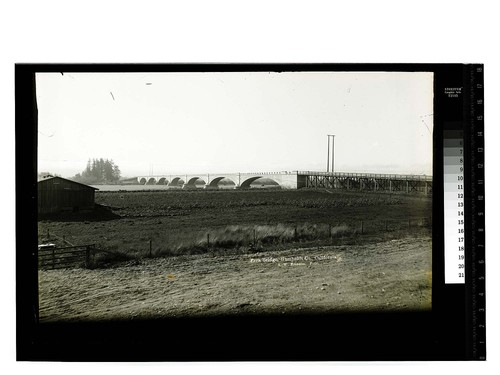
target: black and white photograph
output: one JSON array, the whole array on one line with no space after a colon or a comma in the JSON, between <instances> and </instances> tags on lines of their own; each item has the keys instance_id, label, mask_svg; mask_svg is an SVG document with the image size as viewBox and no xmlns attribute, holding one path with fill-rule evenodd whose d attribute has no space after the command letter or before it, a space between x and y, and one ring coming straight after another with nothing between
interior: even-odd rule
<instances>
[{"instance_id":1,"label":"black and white photograph","mask_svg":"<svg viewBox=\"0 0 500 375\"><path fill-rule=\"evenodd\" d=\"M498 301L494 294L498 253L495 249L495 145L497 57L493 35L499 35L494 9L488 2L425 1L409 5L394 0L342 2L255 1L249 4L228 1L144 2L88 1L83 6L55 0L41 3L32 0L2 3L0 14L3 39L0 63L2 110L2 267L1 278L2 368L17 373L63 374L164 372L230 374L281 373L418 374L443 370L454 374L489 373L496 363Z\"/></svg>"},{"instance_id":2,"label":"black and white photograph","mask_svg":"<svg viewBox=\"0 0 500 375\"><path fill-rule=\"evenodd\" d=\"M211 71L190 71L190 66L162 71L73 72L70 65L66 70L36 73L38 234L38 316L40 323L125 321L196 317L282 316L394 312L432 311L432 237L434 73L422 71L384 71L266 70L263 66L251 72L222 65Z\"/></svg>"},{"instance_id":3,"label":"black and white photograph","mask_svg":"<svg viewBox=\"0 0 500 375\"><path fill-rule=\"evenodd\" d=\"M30 216L17 216L17 297L19 356L22 360L87 362L344 361L485 360L485 326L483 68L482 64L255 64L17 64L16 72L17 207Z\"/></svg>"}]
</instances>

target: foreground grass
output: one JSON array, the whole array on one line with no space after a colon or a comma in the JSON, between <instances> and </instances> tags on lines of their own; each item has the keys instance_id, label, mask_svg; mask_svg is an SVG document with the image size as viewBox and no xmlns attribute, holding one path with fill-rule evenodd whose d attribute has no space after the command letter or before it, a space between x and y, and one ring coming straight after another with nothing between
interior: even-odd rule
<instances>
[{"instance_id":1,"label":"foreground grass","mask_svg":"<svg viewBox=\"0 0 500 375\"><path fill-rule=\"evenodd\" d=\"M359 192L304 190L294 191L227 191L109 192L97 194L96 201L110 211L115 219L97 220L69 220L65 217L39 221L39 243L44 243L48 232L74 244L96 244L98 248L106 252L96 254L96 263L106 266L116 261L185 254L216 253L241 253L254 252L270 249L288 249L297 245L314 246L320 244L343 243L360 243L401 237L411 233L423 232L429 233L431 225L431 200L417 197Z\"/></svg>"},{"instance_id":2,"label":"foreground grass","mask_svg":"<svg viewBox=\"0 0 500 375\"><path fill-rule=\"evenodd\" d=\"M393 239L400 239L410 235L417 236L429 236L431 229L425 221L414 221L413 227L400 228L392 230L379 228L372 229L352 228L346 225L337 226L312 224L292 225L279 224L275 225L251 225L241 226L233 225L223 228L214 229L210 232L178 232L176 236L161 237L148 241L125 246L118 238L97 245L97 250L92 258L92 267L107 267L127 261L140 261L141 259L185 255L205 254L224 255L257 253L265 251L280 251L292 249L298 247L304 248L337 245L355 245L372 244Z\"/></svg>"}]
</instances>

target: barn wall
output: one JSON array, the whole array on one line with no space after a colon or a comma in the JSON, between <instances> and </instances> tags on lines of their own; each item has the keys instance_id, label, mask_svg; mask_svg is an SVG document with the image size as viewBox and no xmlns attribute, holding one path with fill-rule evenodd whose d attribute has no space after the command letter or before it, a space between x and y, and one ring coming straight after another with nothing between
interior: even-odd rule
<instances>
[{"instance_id":1,"label":"barn wall","mask_svg":"<svg viewBox=\"0 0 500 375\"><path fill-rule=\"evenodd\" d=\"M61 179L50 179L48 180L40 181L38 184L38 212L42 214L49 213L56 213L62 211L89 210L94 209L95 190L92 188Z\"/></svg>"}]
</instances>

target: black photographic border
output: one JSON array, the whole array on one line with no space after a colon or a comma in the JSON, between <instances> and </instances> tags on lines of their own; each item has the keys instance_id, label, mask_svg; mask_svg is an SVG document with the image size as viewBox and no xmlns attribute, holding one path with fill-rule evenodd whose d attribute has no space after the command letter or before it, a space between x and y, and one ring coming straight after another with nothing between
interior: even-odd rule
<instances>
[{"instance_id":1,"label":"black photographic border","mask_svg":"<svg viewBox=\"0 0 500 375\"><path fill-rule=\"evenodd\" d=\"M463 360L484 359L475 346L475 323L471 298L475 280L467 277L465 285L445 285L444 280L443 195L442 132L447 122L461 122L467 125L470 118L470 72L476 65L452 64L15 64L16 164L16 295L17 361L30 361L368 361ZM210 318L183 318L141 321L108 321L77 323L38 323L37 256L37 196L36 192L37 156L37 125L35 72L141 72L155 72L321 71L434 72L433 219L433 266L432 311L420 312L327 314L319 315L268 315L239 317L225 316ZM467 239L472 230L471 215L472 204L471 187L475 181L465 181L466 245L467 252L466 267L471 265L475 249ZM464 87L465 91L462 100L449 101L444 93L444 87ZM464 125L466 142L465 153L470 156L471 150L466 141L472 138L469 127ZM471 159L466 157L465 174L471 176L473 167Z\"/></svg>"}]
</instances>

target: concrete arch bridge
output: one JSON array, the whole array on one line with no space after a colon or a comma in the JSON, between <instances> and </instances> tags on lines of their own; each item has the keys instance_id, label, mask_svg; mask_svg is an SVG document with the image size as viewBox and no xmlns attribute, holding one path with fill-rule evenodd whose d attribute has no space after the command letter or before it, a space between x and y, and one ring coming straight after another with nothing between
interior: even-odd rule
<instances>
[{"instance_id":1,"label":"concrete arch bridge","mask_svg":"<svg viewBox=\"0 0 500 375\"><path fill-rule=\"evenodd\" d=\"M284 189L317 188L387 192L416 193L428 195L432 194L432 176L420 175L384 174L331 172L297 171L289 172L284 171L278 172L236 173L190 174L180 174L145 176L140 176L128 179L126 183L131 184L154 185L165 185L171 188L186 189L204 188L209 189L218 189L222 187L239 188L243 189L254 187L260 180L267 179L274 181L276 185Z\"/></svg>"},{"instance_id":2,"label":"concrete arch bridge","mask_svg":"<svg viewBox=\"0 0 500 375\"><path fill-rule=\"evenodd\" d=\"M251 185L257 183L261 180L268 179L274 182L276 186L286 189L298 189L298 177L297 172L256 172L254 173L225 173L203 174L179 174L146 176L140 176L127 180L127 183L132 183L144 185L166 185L171 188L193 189L197 188L214 189L218 189L222 187L229 187L245 189L251 188Z\"/></svg>"}]
</instances>

